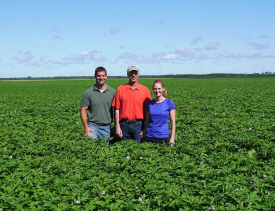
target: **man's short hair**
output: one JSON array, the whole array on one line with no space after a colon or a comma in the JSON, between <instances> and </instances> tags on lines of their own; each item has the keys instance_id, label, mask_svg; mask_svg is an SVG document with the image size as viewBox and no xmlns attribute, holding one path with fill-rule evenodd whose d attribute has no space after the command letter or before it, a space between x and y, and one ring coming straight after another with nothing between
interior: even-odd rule
<instances>
[{"instance_id":1,"label":"man's short hair","mask_svg":"<svg viewBox=\"0 0 275 211\"><path fill-rule=\"evenodd\" d=\"M98 72L105 71L106 76L107 75L107 71L104 67L100 66L101 67L97 67L95 70L95 72L94 76L96 77Z\"/></svg>"}]
</instances>

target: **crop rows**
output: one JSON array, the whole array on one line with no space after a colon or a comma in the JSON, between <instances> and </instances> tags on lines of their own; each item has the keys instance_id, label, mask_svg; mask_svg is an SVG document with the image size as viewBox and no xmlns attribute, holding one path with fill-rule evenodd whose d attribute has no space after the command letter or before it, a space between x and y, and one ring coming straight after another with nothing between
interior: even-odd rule
<instances>
[{"instance_id":1,"label":"crop rows","mask_svg":"<svg viewBox=\"0 0 275 211\"><path fill-rule=\"evenodd\" d=\"M139 144L134 141L117 142L108 146L106 144L109 140L93 140L83 135L83 128L80 118L80 102L84 91L95 83L90 80L0 82L0 141L0 209L7 210L205 210L275 210L274 172L275 144L275 78L227 78L217 79L163 79L169 97L176 105L176 144L172 147L147 143ZM108 80L107 84L114 88L128 81L126 80ZM140 79L140 83L145 85L151 90L153 79Z\"/></svg>"}]
</instances>

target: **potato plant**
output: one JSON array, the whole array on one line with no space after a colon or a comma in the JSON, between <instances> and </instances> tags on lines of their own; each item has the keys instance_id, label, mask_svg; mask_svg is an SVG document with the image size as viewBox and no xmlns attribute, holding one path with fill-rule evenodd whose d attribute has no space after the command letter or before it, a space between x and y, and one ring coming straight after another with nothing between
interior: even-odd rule
<instances>
[{"instance_id":1,"label":"potato plant","mask_svg":"<svg viewBox=\"0 0 275 211\"><path fill-rule=\"evenodd\" d=\"M32 81L0 82L0 138L0 167L0 210L7 210L205 210L275 210L274 172L275 148L275 78L216 78L214 79L163 79L169 97L176 105L176 143L173 147L148 143L139 144L132 140L120 142L115 139L103 139L93 140L83 135L83 128L80 117L80 103L83 92L96 82L92 80ZM107 80L108 85L115 88L128 81L124 79ZM153 79L140 79L140 83L145 85L151 90ZM113 143L106 147L108 140Z\"/></svg>"}]
</instances>

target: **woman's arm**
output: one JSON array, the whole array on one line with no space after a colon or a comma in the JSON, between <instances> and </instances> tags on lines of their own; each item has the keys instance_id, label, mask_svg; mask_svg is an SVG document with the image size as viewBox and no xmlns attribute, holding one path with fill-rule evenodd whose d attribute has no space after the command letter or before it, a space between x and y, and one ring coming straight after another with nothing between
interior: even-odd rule
<instances>
[{"instance_id":1,"label":"woman's arm","mask_svg":"<svg viewBox=\"0 0 275 211\"><path fill-rule=\"evenodd\" d=\"M174 143L173 144L175 143L174 139L175 139L176 123L176 119L175 118L176 114L175 109L174 109L170 111L170 116L171 130L171 134L170 143Z\"/></svg>"}]
</instances>

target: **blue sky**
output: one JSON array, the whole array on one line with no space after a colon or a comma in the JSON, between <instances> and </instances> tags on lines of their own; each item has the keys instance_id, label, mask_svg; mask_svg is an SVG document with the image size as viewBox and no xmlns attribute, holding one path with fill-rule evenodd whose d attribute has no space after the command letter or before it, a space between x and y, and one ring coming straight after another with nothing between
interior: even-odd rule
<instances>
[{"instance_id":1,"label":"blue sky","mask_svg":"<svg viewBox=\"0 0 275 211\"><path fill-rule=\"evenodd\" d=\"M95 1L57 0L26 0L22 1L8 0L0 0L0 77L14 77L89 76L94 74L94 69L99 66L104 66L110 76L126 76L127 66L134 64L138 65L142 75L183 74L236 73L248 73L275 72L275 1L271 0L227 0L183 1L173 0L168 1L160 0Z\"/></svg>"}]
</instances>

